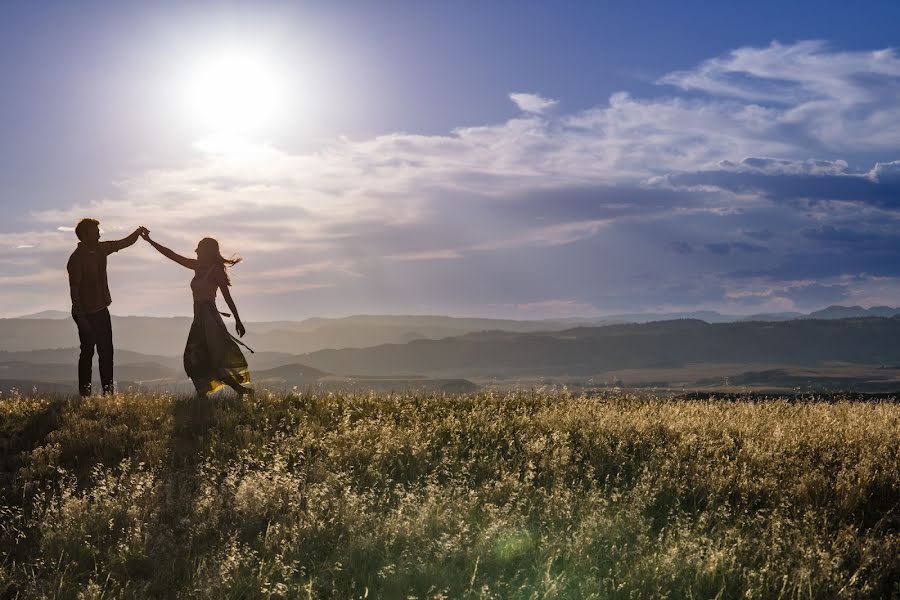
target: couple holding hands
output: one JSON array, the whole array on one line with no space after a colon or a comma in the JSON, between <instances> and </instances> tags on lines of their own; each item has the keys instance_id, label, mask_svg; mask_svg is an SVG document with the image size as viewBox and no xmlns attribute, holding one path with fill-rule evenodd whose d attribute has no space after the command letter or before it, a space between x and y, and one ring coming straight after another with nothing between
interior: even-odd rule
<instances>
[{"instance_id":1,"label":"couple holding hands","mask_svg":"<svg viewBox=\"0 0 900 600\"><path fill-rule=\"evenodd\" d=\"M85 217L74 228L79 241L67 264L72 304L72 315L77 325L80 344L78 367L79 391L82 396L91 395L92 361L95 345L98 355L100 378L104 394L114 392L113 367L113 350L111 322L108 308L111 302L107 276L107 256L130 246L141 237L164 256L195 273L190 283L193 298L193 319L184 353L184 370L192 380L199 396L203 397L226 384L241 396L253 394L249 385L249 372L246 359L238 346L239 341L228 332L221 315L230 316L217 310L215 302L218 289L234 316L237 333L242 337L245 331L229 289L231 283L226 269L240 262L240 258L225 259L221 254L217 240L208 237L201 239L195 250L197 258L182 256L152 240L148 228L140 227L121 240L100 241L99 221Z\"/></svg>"}]
</instances>

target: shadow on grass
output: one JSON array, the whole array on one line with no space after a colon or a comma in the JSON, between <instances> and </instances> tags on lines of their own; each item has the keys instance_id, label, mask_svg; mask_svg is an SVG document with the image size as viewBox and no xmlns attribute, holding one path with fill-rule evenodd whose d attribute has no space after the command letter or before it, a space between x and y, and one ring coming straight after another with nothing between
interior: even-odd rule
<instances>
[{"instance_id":1,"label":"shadow on grass","mask_svg":"<svg viewBox=\"0 0 900 600\"><path fill-rule=\"evenodd\" d=\"M61 395L52 395L42 409L18 419L6 419L0 423L0 504L25 510L28 506L34 491L40 487L39 482L29 478L25 481L16 481L22 477L21 471L26 465L33 452L44 443L49 433L57 429L62 421L62 414L71 407L81 402L81 398ZM4 535L0 536L0 556L4 556L9 563L20 560L28 555L34 543L33 534L22 539Z\"/></svg>"},{"instance_id":2,"label":"shadow on grass","mask_svg":"<svg viewBox=\"0 0 900 600\"><path fill-rule=\"evenodd\" d=\"M0 423L0 501L13 500L7 496L13 491L13 483L19 469L23 466L25 457L42 444L49 433L59 427L63 411L74 403L80 402L80 398L58 396L50 398L48 404L41 410L28 415L21 419L11 419Z\"/></svg>"},{"instance_id":3,"label":"shadow on grass","mask_svg":"<svg viewBox=\"0 0 900 600\"><path fill-rule=\"evenodd\" d=\"M148 560L144 565L147 572L131 574L150 583L147 592L151 595L165 595L186 585L195 569L192 550L195 544L191 527L195 520L195 509L203 478L202 468L216 420L216 412L222 408L223 399L202 399L195 397L183 397L175 400L172 406L173 424L167 450L167 458L160 471L162 477L154 504L158 509L148 535Z\"/></svg>"}]
</instances>

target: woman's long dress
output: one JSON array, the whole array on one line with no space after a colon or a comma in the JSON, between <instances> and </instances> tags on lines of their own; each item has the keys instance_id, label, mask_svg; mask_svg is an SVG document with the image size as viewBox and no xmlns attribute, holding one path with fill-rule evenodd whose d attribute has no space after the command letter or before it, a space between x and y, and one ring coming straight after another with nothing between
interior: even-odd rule
<instances>
[{"instance_id":1,"label":"woman's long dress","mask_svg":"<svg viewBox=\"0 0 900 600\"><path fill-rule=\"evenodd\" d=\"M236 382L242 386L250 383L248 364L238 345L229 333L215 304L215 300L218 286L226 282L224 268L214 264L213 267L198 266L191 282L191 287L194 300L194 315L183 357L185 371L192 380L199 394L213 393L227 383Z\"/></svg>"}]
</instances>

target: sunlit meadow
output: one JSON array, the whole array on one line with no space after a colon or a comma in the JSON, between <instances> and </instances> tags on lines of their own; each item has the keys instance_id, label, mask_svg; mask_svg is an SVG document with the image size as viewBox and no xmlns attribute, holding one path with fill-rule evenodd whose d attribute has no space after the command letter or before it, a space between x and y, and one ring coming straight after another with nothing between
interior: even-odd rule
<instances>
[{"instance_id":1,"label":"sunlit meadow","mask_svg":"<svg viewBox=\"0 0 900 600\"><path fill-rule=\"evenodd\" d=\"M700 598L895 597L900 593L900 406L893 401L694 400L636 397L617 392L588 397L553 390L455 396L422 395L262 394L250 402L227 398L204 403L168 395L125 394L87 399L17 396L0 398L0 596L28 598L265 598Z\"/></svg>"}]
</instances>

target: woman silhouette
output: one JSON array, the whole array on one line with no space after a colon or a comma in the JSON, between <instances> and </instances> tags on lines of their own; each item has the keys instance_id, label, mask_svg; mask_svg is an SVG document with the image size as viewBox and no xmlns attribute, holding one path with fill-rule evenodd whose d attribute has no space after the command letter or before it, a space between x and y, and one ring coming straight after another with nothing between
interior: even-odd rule
<instances>
[{"instance_id":1,"label":"woman silhouette","mask_svg":"<svg viewBox=\"0 0 900 600\"><path fill-rule=\"evenodd\" d=\"M141 236L164 256L195 272L190 284L192 292L194 316L184 353L184 367L187 374L192 380L199 396L203 397L221 388L223 384L232 388L241 396L253 394L253 390L245 385L250 382L247 362L234 338L230 335L215 305L217 289L221 289L223 296L235 319L236 330L239 336L243 337L245 330L229 290L230 282L226 268L241 262L240 258L227 259L221 256L217 240L208 237L200 240L195 251L197 255L196 259L184 257L152 240L147 232Z\"/></svg>"}]
</instances>

